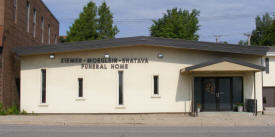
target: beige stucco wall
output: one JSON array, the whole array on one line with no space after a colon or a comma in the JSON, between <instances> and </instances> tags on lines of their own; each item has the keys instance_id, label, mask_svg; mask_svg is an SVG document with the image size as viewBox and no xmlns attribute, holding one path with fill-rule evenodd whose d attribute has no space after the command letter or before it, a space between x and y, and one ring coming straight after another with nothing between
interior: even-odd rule
<instances>
[{"instance_id":1,"label":"beige stucco wall","mask_svg":"<svg viewBox=\"0 0 275 137\"><path fill-rule=\"evenodd\" d=\"M217 75L240 76L244 76L244 90L245 98L254 98L253 86L254 80L254 73L237 72L225 74L180 74L180 69L193 65L223 57L228 57L241 60L260 65L261 61L261 57L235 54L231 54L185 50L178 49L142 46L135 46L137 47L107 49L81 52L56 54L55 60L50 60L48 55L30 56L21 57L21 108L28 112L41 113L139 113L162 112L191 112L192 88L192 76L199 75L206 75L213 76ZM114 58L149 58L149 64L129 64L128 69L124 70L124 107L118 107L118 70L109 69L105 70L81 69L81 64L60 64L61 58L95 58L102 57L107 53ZM41 106L41 68L47 69L47 103ZM262 81L261 72L257 72L256 75L257 86L256 84L256 96L258 100L258 111L262 110L261 98L262 86ZM153 75L159 75L159 87L160 97L152 96L153 92ZM84 80L84 100L78 100L77 96L78 92L78 80L81 76ZM164 59L157 59L157 53L164 53Z\"/></svg>"},{"instance_id":2,"label":"beige stucco wall","mask_svg":"<svg viewBox=\"0 0 275 137\"><path fill-rule=\"evenodd\" d=\"M266 87L275 87L275 56L267 56L268 59L269 57L269 73L263 72L263 86ZM266 57L264 57L263 60L264 63Z\"/></svg>"}]
</instances>

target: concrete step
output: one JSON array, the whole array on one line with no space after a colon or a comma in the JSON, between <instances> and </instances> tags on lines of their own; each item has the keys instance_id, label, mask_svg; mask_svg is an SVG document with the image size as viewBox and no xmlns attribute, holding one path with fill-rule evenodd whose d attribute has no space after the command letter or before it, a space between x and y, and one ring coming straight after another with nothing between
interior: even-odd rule
<instances>
[{"instance_id":1,"label":"concrete step","mask_svg":"<svg viewBox=\"0 0 275 137\"><path fill-rule=\"evenodd\" d=\"M275 108L273 107L268 107L266 108L265 109L264 114L267 115L275 115Z\"/></svg>"},{"instance_id":2,"label":"concrete step","mask_svg":"<svg viewBox=\"0 0 275 137\"><path fill-rule=\"evenodd\" d=\"M231 116L235 117L242 116L253 116L253 113L245 112L201 112L197 115L200 117L218 117Z\"/></svg>"}]
</instances>

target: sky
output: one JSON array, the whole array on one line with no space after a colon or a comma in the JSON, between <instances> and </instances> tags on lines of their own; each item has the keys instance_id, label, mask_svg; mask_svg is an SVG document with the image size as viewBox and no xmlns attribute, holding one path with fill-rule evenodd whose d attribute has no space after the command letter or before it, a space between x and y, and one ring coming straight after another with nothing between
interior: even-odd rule
<instances>
[{"instance_id":1,"label":"sky","mask_svg":"<svg viewBox=\"0 0 275 137\"><path fill-rule=\"evenodd\" d=\"M199 21L200 29L198 32L201 41L215 42L216 40L215 35L222 35L219 41L226 41L235 44L242 40L247 40L247 37L242 34L249 33L255 28L255 17L259 15L262 16L265 12L272 14L275 12L275 0L105 0L107 4L109 6L114 17L114 25L116 25L120 31L116 37L149 36L150 34L149 29L153 22L151 20L161 18L167 9L178 8L189 10L196 9L200 11ZM60 35L65 35L69 28L87 3L92 0L44 0L44 2L60 22ZM93 1L99 6L104 0L93 0Z\"/></svg>"}]
</instances>

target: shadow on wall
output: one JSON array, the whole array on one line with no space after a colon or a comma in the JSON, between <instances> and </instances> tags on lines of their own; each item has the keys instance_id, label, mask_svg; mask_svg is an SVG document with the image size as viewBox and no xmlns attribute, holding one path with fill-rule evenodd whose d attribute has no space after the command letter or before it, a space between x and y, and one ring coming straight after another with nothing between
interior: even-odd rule
<instances>
[{"instance_id":1,"label":"shadow on wall","mask_svg":"<svg viewBox=\"0 0 275 137\"><path fill-rule=\"evenodd\" d=\"M190 111L192 106L191 103L191 99L192 81L191 83L192 79L191 76L187 74L183 74L179 72L178 81L177 85L176 98L175 97L176 102L184 102L185 106L185 112L189 112Z\"/></svg>"}]
</instances>

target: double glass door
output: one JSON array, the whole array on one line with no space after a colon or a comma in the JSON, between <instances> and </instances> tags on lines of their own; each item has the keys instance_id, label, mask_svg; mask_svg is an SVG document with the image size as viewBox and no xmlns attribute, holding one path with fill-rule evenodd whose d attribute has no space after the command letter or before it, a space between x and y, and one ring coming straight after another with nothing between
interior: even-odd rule
<instances>
[{"instance_id":1,"label":"double glass door","mask_svg":"<svg viewBox=\"0 0 275 137\"><path fill-rule=\"evenodd\" d=\"M203 78L202 81L202 110L205 111L229 111L233 109L232 100L232 78Z\"/></svg>"}]
</instances>

